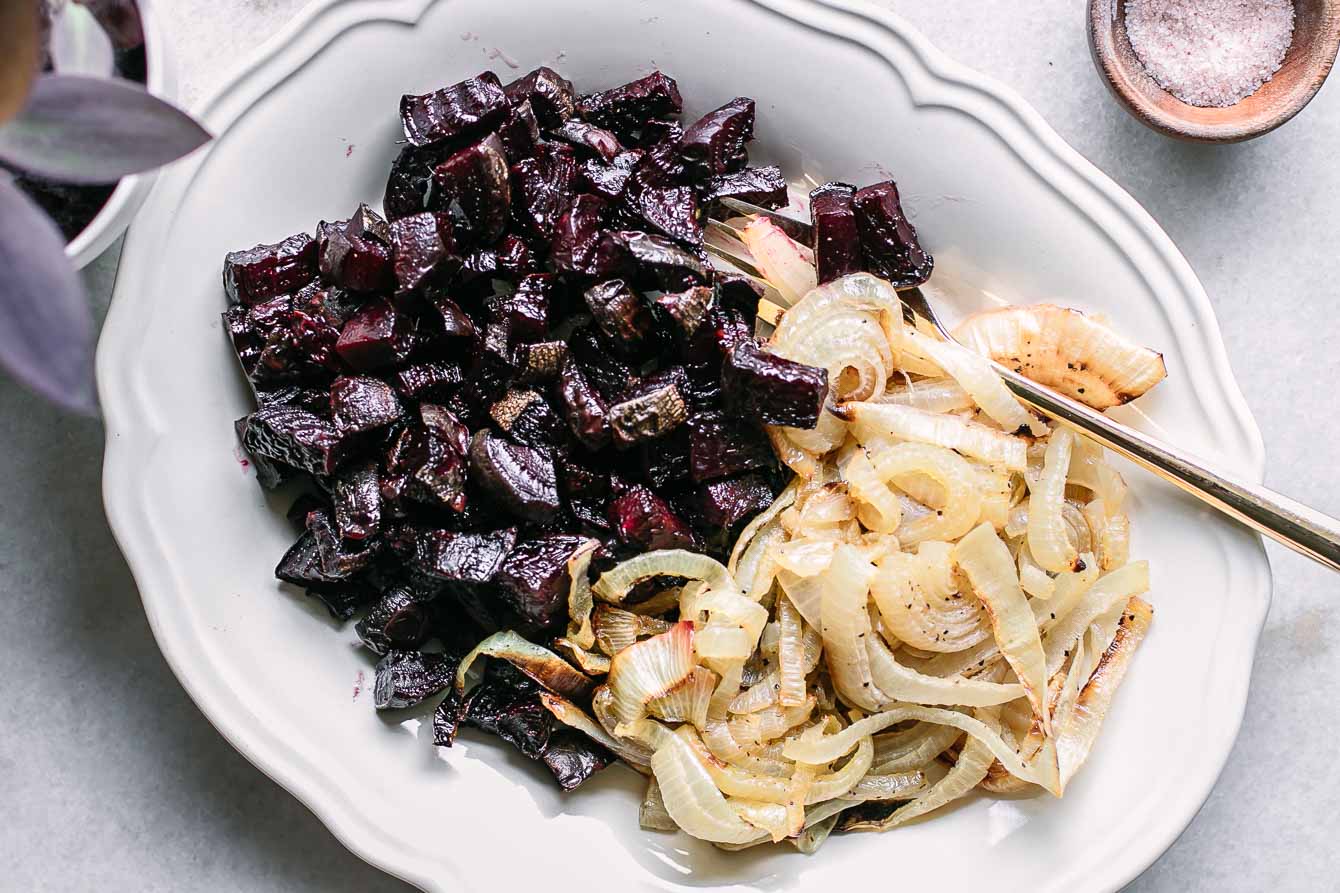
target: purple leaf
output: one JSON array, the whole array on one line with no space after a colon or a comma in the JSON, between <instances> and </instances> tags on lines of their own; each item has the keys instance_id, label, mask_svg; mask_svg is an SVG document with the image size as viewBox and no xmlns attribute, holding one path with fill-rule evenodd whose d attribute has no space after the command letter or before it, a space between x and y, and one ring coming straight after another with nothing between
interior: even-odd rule
<instances>
[{"instance_id":1,"label":"purple leaf","mask_svg":"<svg viewBox=\"0 0 1340 893\"><path fill-rule=\"evenodd\" d=\"M53 223L9 180L0 176L0 293L0 365L35 391L66 408L90 414L95 411L92 358L93 326L83 289L64 253L65 242Z\"/></svg>"},{"instance_id":2,"label":"purple leaf","mask_svg":"<svg viewBox=\"0 0 1340 893\"><path fill-rule=\"evenodd\" d=\"M130 81L76 76L44 75L35 82L26 107L0 130L0 160L39 176L71 183L109 183L127 175L154 169L191 152L211 138L190 116L157 98Z\"/></svg>"}]
</instances>

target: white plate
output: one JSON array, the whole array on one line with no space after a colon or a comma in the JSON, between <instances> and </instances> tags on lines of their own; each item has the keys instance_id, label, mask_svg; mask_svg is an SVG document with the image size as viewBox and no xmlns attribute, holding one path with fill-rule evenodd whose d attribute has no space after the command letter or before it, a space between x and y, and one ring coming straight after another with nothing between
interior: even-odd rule
<instances>
[{"instance_id":1,"label":"white plate","mask_svg":"<svg viewBox=\"0 0 1340 893\"><path fill-rule=\"evenodd\" d=\"M1262 441L1231 376L1207 297L1175 247L1138 204L1062 142L1021 100L944 58L895 17L844 2L825 5L789 0L685 0L667 5L583 0L341 2L318 2L260 52L202 112L217 141L161 178L126 242L113 305L100 348L99 373L108 431L105 488L108 515L136 576L158 642L191 697L239 750L313 809L353 851L375 864L429 890L541 889L632 888L846 889L889 867L899 884L947 890L1113 890L1130 880L1171 843L1205 800L1229 752L1244 706L1254 646L1269 600L1269 571L1260 541L1132 470L1134 552L1152 560L1156 622L1123 687L1093 757L1063 801L978 799L890 835L836 838L813 859L779 849L729 856L680 836L642 833L636 823L638 786L630 772L615 768L568 797L503 745L469 736L453 750L435 753L426 723L387 721L353 691L360 672L366 689L372 662L318 608L278 587L270 572L293 534L236 459L232 421L250 409L220 327L220 261L226 250L279 238L347 214L359 200L379 201L397 135L397 100L494 67L504 78L549 62L586 89L613 85L658 66L678 77L692 115L740 93L758 99L760 153L816 177L871 182L892 171L941 272L1018 300L1052 299L1108 314L1124 333L1166 351L1170 379L1143 401L1136 421L1258 479L1263 469Z\"/></svg>"}]
</instances>

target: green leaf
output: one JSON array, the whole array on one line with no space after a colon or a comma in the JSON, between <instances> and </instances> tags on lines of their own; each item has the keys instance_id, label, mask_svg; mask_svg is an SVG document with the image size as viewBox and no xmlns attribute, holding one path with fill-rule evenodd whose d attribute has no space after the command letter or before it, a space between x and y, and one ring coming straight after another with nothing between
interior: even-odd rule
<instances>
[{"instance_id":1,"label":"green leaf","mask_svg":"<svg viewBox=\"0 0 1340 893\"><path fill-rule=\"evenodd\" d=\"M65 241L51 220L7 178L0 177L0 366L41 395L66 408L92 415L96 408L93 372L93 323L82 287L65 254Z\"/></svg>"},{"instance_id":2,"label":"green leaf","mask_svg":"<svg viewBox=\"0 0 1340 893\"><path fill-rule=\"evenodd\" d=\"M185 113L155 97L131 81L78 76L44 75L35 82L27 104L15 119L0 127L0 160L39 176L71 183L111 183L127 175L154 169L193 151L210 139L210 135Z\"/></svg>"}]
</instances>

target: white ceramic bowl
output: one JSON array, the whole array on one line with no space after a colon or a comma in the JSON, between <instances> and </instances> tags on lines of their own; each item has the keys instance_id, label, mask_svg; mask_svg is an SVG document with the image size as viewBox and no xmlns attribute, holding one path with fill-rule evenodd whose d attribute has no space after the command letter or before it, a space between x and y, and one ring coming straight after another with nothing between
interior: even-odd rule
<instances>
[{"instance_id":1,"label":"white ceramic bowl","mask_svg":"<svg viewBox=\"0 0 1340 893\"><path fill-rule=\"evenodd\" d=\"M143 203L157 174L151 173L125 177L120 180L104 205L79 234L67 244L65 253L76 269L82 269L106 250L127 227ZM137 0L145 36L147 90L167 102L176 101L176 87L170 52L165 44L154 0Z\"/></svg>"},{"instance_id":2,"label":"white ceramic bowl","mask_svg":"<svg viewBox=\"0 0 1340 893\"><path fill-rule=\"evenodd\" d=\"M154 633L185 688L235 747L305 802L356 854L426 889L853 889L875 882L939 890L1114 890L1145 869L1188 823L1217 779L1240 723L1256 639L1269 601L1269 569L1260 541L1143 474L1130 471L1134 553L1152 561L1157 614L1090 761L1062 801L977 799L894 833L835 838L813 859L775 848L728 855L679 835L645 834L636 827L638 784L631 772L615 767L568 797L505 745L468 734L450 751L434 751L428 722L375 714L366 691L373 661L317 607L277 585L270 570L293 536L288 524L236 458L232 422L251 408L220 328L220 264L224 251L282 237L379 199L398 135L397 100L493 67L505 78L542 63L554 64L586 90L614 85L659 65L679 79L691 116L738 94L758 99L757 158L777 160L791 172L870 183L893 172L937 265L937 281L955 280L1018 300L1052 300L1107 314L1125 334L1165 351L1171 376L1125 417L1259 480L1264 462L1260 437L1232 379L1208 299L1177 249L1135 201L1062 142L1021 100L939 54L895 17L847 2L687 0L669 4L556 0L500 4L494 0L319 0L251 60L202 111L217 140L163 176L130 233L99 355L99 378L108 431L104 490L109 517L136 576Z\"/></svg>"}]
</instances>

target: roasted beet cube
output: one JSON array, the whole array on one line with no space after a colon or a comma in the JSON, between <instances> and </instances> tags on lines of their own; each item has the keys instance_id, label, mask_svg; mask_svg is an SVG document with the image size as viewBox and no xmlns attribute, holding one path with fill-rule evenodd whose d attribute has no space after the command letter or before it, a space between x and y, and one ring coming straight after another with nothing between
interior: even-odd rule
<instances>
[{"instance_id":1,"label":"roasted beet cube","mask_svg":"<svg viewBox=\"0 0 1340 893\"><path fill-rule=\"evenodd\" d=\"M346 470L337 475L332 492L335 526L339 534L346 542L356 544L368 542L379 533L381 525L381 497L379 471L376 462L369 461Z\"/></svg>"},{"instance_id":2,"label":"roasted beet cube","mask_svg":"<svg viewBox=\"0 0 1340 893\"><path fill-rule=\"evenodd\" d=\"M560 458L556 464L560 492L567 499L581 499L604 502L611 493L611 474L605 467L596 467L597 457L591 457L584 461L571 456Z\"/></svg>"},{"instance_id":3,"label":"roasted beet cube","mask_svg":"<svg viewBox=\"0 0 1340 893\"><path fill-rule=\"evenodd\" d=\"M616 135L607 130L579 120L573 119L550 131L552 135L575 146L592 152L605 162L610 162L625 149Z\"/></svg>"},{"instance_id":4,"label":"roasted beet cube","mask_svg":"<svg viewBox=\"0 0 1340 893\"><path fill-rule=\"evenodd\" d=\"M681 485L690 479L689 432L685 426L680 426L665 437L642 445L641 454L644 475L656 490L661 491Z\"/></svg>"},{"instance_id":5,"label":"roasted beet cube","mask_svg":"<svg viewBox=\"0 0 1340 893\"><path fill-rule=\"evenodd\" d=\"M537 684L503 661L492 661L486 670L483 682L466 696L465 723L497 735L533 759L540 759L548 746L554 722L552 716L539 701Z\"/></svg>"},{"instance_id":6,"label":"roasted beet cube","mask_svg":"<svg viewBox=\"0 0 1340 893\"><path fill-rule=\"evenodd\" d=\"M598 336L594 329L588 328L576 332L570 341L571 351L585 377L607 401L620 399L637 380L636 372L617 357L604 339Z\"/></svg>"},{"instance_id":7,"label":"roasted beet cube","mask_svg":"<svg viewBox=\"0 0 1340 893\"><path fill-rule=\"evenodd\" d=\"M295 470L266 456L252 453L246 449L248 459L255 470L257 481L261 486L267 489L274 489L293 477ZM234 426L239 443L245 444L249 416L235 421Z\"/></svg>"},{"instance_id":8,"label":"roasted beet cube","mask_svg":"<svg viewBox=\"0 0 1340 893\"><path fill-rule=\"evenodd\" d=\"M403 360L407 327L407 321L386 301L378 300L364 307L348 322L340 333L335 348L342 360L354 369L369 370L391 365Z\"/></svg>"},{"instance_id":9,"label":"roasted beet cube","mask_svg":"<svg viewBox=\"0 0 1340 893\"><path fill-rule=\"evenodd\" d=\"M822 283L862 270L861 243L853 205L854 187L842 183L830 182L813 190L810 196L812 225L814 233L814 249L818 283Z\"/></svg>"},{"instance_id":10,"label":"roasted beet cube","mask_svg":"<svg viewBox=\"0 0 1340 893\"><path fill-rule=\"evenodd\" d=\"M678 336L685 340L691 338L703 324L714 301L714 289L704 286L693 286L680 292L666 292L652 299L652 305L660 316L671 326Z\"/></svg>"},{"instance_id":11,"label":"roasted beet cube","mask_svg":"<svg viewBox=\"0 0 1340 893\"><path fill-rule=\"evenodd\" d=\"M674 513L666 502L646 487L636 485L610 501L607 512L609 520L619 540L628 545L648 550L669 549L694 549L696 544L692 531L684 521Z\"/></svg>"},{"instance_id":12,"label":"roasted beet cube","mask_svg":"<svg viewBox=\"0 0 1340 893\"><path fill-rule=\"evenodd\" d=\"M596 195L584 194L576 197L558 217L550 250L550 259L557 271L583 274L597 278L609 278L618 274L625 264L625 254L621 244L615 241L609 233L602 231L607 210L607 203Z\"/></svg>"},{"instance_id":13,"label":"roasted beet cube","mask_svg":"<svg viewBox=\"0 0 1340 893\"><path fill-rule=\"evenodd\" d=\"M394 373L392 377L393 387L401 397L417 400L430 399L442 399L450 395L463 381L463 374L460 367L448 363L428 362L406 367Z\"/></svg>"},{"instance_id":14,"label":"roasted beet cube","mask_svg":"<svg viewBox=\"0 0 1340 893\"><path fill-rule=\"evenodd\" d=\"M431 434L426 439L426 451L423 461L410 471L410 480L406 492L411 497L430 504L438 504L453 511L460 512L467 506L466 480L467 472L465 459L454 446Z\"/></svg>"},{"instance_id":15,"label":"roasted beet cube","mask_svg":"<svg viewBox=\"0 0 1340 893\"><path fill-rule=\"evenodd\" d=\"M560 507L553 459L544 451L510 442L486 430L475 433L470 450L470 477L500 505L518 518L537 523L545 523L553 519Z\"/></svg>"},{"instance_id":16,"label":"roasted beet cube","mask_svg":"<svg viewBox=\"0 0 1340 893\"><path fill-rule=\"evenodd\" d=\"M766 435L747 419L728 415L721 412L706 412L694 416L688 421L691 471L695 483L733 475L744 471L769 467L774 464L773 453Z\"/></svg>"},{"instance_id":17,"label":"roasted beet cube","mask_svg":"<svg viewBox=\"0 0 1340 893\"><path fill-rule=\"evenodd\" d=\"M576 97L572 83L551 69L543 66L506 85L504 89L507 98L516 105L528 100L541 124L549 128L558 127L576 113Z\"/></svg>"},{"instance_id":18,"label":"roasted beet cube","mask_svg":"<svg viewBox=\"0 0 1340 893\"><path fill-rule=\"evenodd\" d=\"M580 536L556 534L526 541L517 545L508 556L496 578L502 596L519 615L539 629L548 629L566 620L568 595L572 581L567 562L586 540Z\"/></svg>"},{"instance_id":19,"label":"roasted beet cube","mask_svg":"<svg viewBox=\"0 0 1340 893\"><path fill-rule=\"evenodd\" d=\"M654 332L654 323L649 309L641 297L623 279L614 279L593 286L585 291L584 298L597 325L618 351L625 356L633 356L640 352L647 339Z\"/></svg>"},{"instance_id":20,"label":"roasted beet cube","mask_svg":"<svg viewBox=\"0 0 1340 893\"><path fill-rule=\"evenodd\" d=\"M363 606L375 597L375 591L360 579L345 580L333 579L324 574L315 537L310 532L304 531L295 544L287 551L275 570L276 577L285 582L306 588L308 595L320 600L336 620L348 620Z\"/></svg>"},{"instance_id":21,"label":"roasted beet cube","mask_svg":"<svg viewBox=\"0 0 1340 893\"><path fill-rule=\"evenodd\" d=\"M469 338L476 334L476 328L473 320L461 307L457 302L446 295L438 292L432 292L427 295L428 301L441 317L443 324L443 334L449 337Z\"/></svg>"},{"instance_id":22,"label":"roasted beet cube","mask_svg":"<svg viewBox=\"0 0 1340 893\"><path fill-rule=\"evenodd\" d=\"M512 163L534 156L538 150L540 138L538 123L531 104L527 101L513 107L498 127L496 133L502 145L506 158Z\"/></svg>"},{"instance_id":23,"label":"roasted beet cube","mask_svg":"<svg viewBox=\"0 0 1340 893\"><path fill-rule=\"evenodd\" d=\"M748 418L760 424L807 428L815 428L828 394L828 370L785 359L767 352L750 340L737 345L723 366L722 375L723 400L726 410L741 418Z\"/></svg>"},{"instance_id":24,"label":"roasted beet cube","mask_svg":"<svg viewBox=\"0 0 1340 893\"><path fill-rule=\"evenodd\" d=\"M684 288L706 280L709 265L703 259L685 250L669 239L657 235L636 231L620 231L612 235L631 257L642 276L661 282L669 288L677 287Z\"/></svg>"},{"instance_id":25,"label":"roasted beet cube","mask_svg":"<svg viewBox=\"0 0 1340 893\"><path fill-rule=\"evenodd\" d=\"M464 533L445 530L420 531L415 536L412 563L415 569L433 578L456 584L475 586L491 582L502 567L507 555L515 545L517 537L515 527L480 533Z\"/></svg>"},{"instance_id":26,"label":"roasted beet cube","mask_svg":"<svg viewBox=\"0 0 1340 893\"><path fill-rule=\"evenodd\" d=\"M680 142L680 154L700 176L720 175L743 167L747 161L745 144L752 139L755 119L755 102L750 98L739 97L708 113L687 128Z\"/></svg>"},{"instance_id":27,"label":"roasted beet cube","mask_svg":"<svg viewBox=\"0 0 1340 893\"><path fill-rule=\"evenodd\" d=\"M356 291L386 291L395 286L391 255L389 227L385 221L365 204L361 204L350 220L330 224L323 222L318 226L318 264L321 275L334 284Z\"/></svg>"},{"instance_id":28,"label":"roasted beet cube","mask_svg":"<svg viewBox=\"0 0 1340 893\"><path fill-rule=\"evenodd\" d=\"M774 498L773 490L759 473L741 477L717 480L706 483L697 491L697 507L703 521L713 527L731 531L738 524L770 506Z\"/></svg>"},{"instance_id":29,"label":"roasted beet cube","mask_svg":"<svg viewBox=\"0 0 1340 893\"><path fill-rule=\"evenodd\" d=\"M524 445L542 448L555 448L563 442L563 424L551 406L538 392L526 389L512 389L489 407L489 414L497 426L512 439Z\"/></svg>"},{"instance_id":30,"label":"roasted beet cube","mask_svg":"<svg viewBox=\"0 0 1340 893\"><path fill-rule=\"evenodd\" d=\"M620 153L609 164L597 158L589 158L582 161L578 167L579 180L584 189L597 194L610 201L616 201L622 199L633 172L642 159L644 153L640 150L631 150Z\"/></svg>"},{"instance_id":31,"label":"roasted beet cube","mask_svg":"<svg viewBox=\"0 0 1340 893\"><path fill-rule=\"evenodd\" d=\"M570 358L564 364L559 374L558 391L564 417L574 436L589 450L597 450L609 443L608 404L587 378L579 364Z\"/></svg>"},{"instance_id":32,"label":"roasted beet cube","mask_svg":"<svg viewBox=\"0 0 1340 893\"><path fill-rule=\"evenodd\" d=\"M717 302L720 307L737 311L744 315L745 319L752 319L758 311L758 301L764 296L764 290L756 281L745 276L715 271L713 281L716 291Z\"/></svg>"},{"instance_id":33,"label":"roasted beet cube","mask_svg":"<svg viewBox=\"0 0 1340 893\"><path fill-rule=\"evenodd\" d=\"M441 160L438 152L406 144L392 164L383 198L383 210L387 217L392 220L424 211L432 179L432 166Z\"/></svg>"},{"instance_id":34,"label":"roasted beet cube","mask_svg":"<svg viewBox=\"0 0 1340 893\"><path fill-rule=\"evenodd\" d=\"M380 544L375 541L347 541L341 537L329 512L323 509L309 512L306 519L306 527L315 540L323 574L330 579L345 580L369 567Z\"/></svg>"},{"instance_id":35,"label":"roasted beet cube","mask_svg":"<svg viewBox=\"0 0 1340 893\"><path fill-rule=\"evenodd\" d=\"M348 442L331 423L303 409L279 405L262 407L247 418L244 445L249 452L316 474L332 474L348 450Z\"/></svg>"},{"instance_id":36,"label":"roasted beet cube","mask_svg":"<svg viewBox=\"0 0 1340 893\"><path fill-rule=\"evenodd\" d=\"M293 295L293 307L310 315L319 316L335 326L341 326L350 319L367 300L367 296L358 294L348 289L336 286L325 286L314 280Z\"/></svg>"},{"instance_id":37,"label":"roasted beet cube","mask_svg":"<svg viewBox=\"0 0 1340 893\"><path fill-rule=\"evenodd\" d=\"M377 710L405 708L416 706L454 683L458 662L447 655L414 651L391 650L377 663L375 676L374 705Z\"/></svg>"},{"instance_id":38,"label":"roasted beet cube","mask_svg":"<svg viewBox=\"0 0 1340 893\"><path fill-rule=\"evenodd\" d=\"M436 142L486 130L501 121L508 110L509 105L498 78L491 72L485 72L480 75L424 95L406 95L401 98L400 112L405 135L409 143L415 146L423 146Z\"/></svg>"},{"instance_id":39,"label":"roasted beet cube","mask_svg":"<svg viewBox=\"0 0 1340 893\"><path fill-rule=\"evenodd\" d=\"M919 285L928 279L933 269L933 258L920 247L915 229L903 213L897 188L893 181L885 181L858 190L853 201L866 266L872 272L899 288Z\"/></svg>"},{"instance_id":40,"label":"roasted beet cube","mask_svg":"<svg viewBox=\"0 0 1340 893\"><path fill-rule=\"evenodd\" d=\"M517 368L517 382L531 384L556 378L569 355L569 349L566 342L557 340L518 344L514 350L514 358Z\"/></svg>"},{"instance_id":41,"label":"roasted beet cube","mask_svg":"<svg viewBox=\"0 0 1340 893\"><path fill-rule=\"evenodd\" d=\"M434 168L434 190L432 201L436 207L456 213L477 244L491 244L501 236L506 226L511 202L508 162L501 142L495 134L460 150Z\"/></svg>"},{"instance_id":42,"label":"roasted beet cube","mask_svg":"<svg viewBox=\"0 0 1340 893\"><path fill-rule=\"evenodd\" d=\"M494 248L497 273L510 279L538 272L541 267L540 261L525 240L515 234L506 234Z\"/></svg>"},{"instance_id":43,"label":"roasted beet cube","mask_svg":"<svg viewBox=\"0 0 1340 893\"><path fill-rule=\"evenodd\" d=\"M401 406L392 387L382 380L366 376L343 376L336 379L331 388L331 409L336 429L342 433L355 433L373 430L394 423L401 416Z\"/></svg>"},{"instance_id":44,"label":"roasted beet cube","mask_svg":"<svg viewBox=\"0 0 1340 893\"><path fill-rule=\"evenodd\" d=\"M671 382L642 392L635 396L611 406L608 415L609 425L615 441L619 446L627 446L662 437L684 422L687 417L687 408L679 389Z\"/></svg>"},{"instance_id":45,"label":"roasted beet cube","mask_svg":"<svg viewBox=\"0 0 1340 893\"><path fill-rule=\"evenodd\" d=\"M579 732L569 728L554 728L540 758L563 791L572 791L593 775L613 762L615 758L606 748Z\"/></svg>"},{"instance_id":46,"label":"roasted beet cube","mask_svg":"<svg viewBox=\"0 0 1340 893\"><path fill-rule=\"evenodd\" d=\"M703 240L703 225L700 217L696 194L692 188L685 186L660 186L645 183L635 175L627 188L626 202L638 217L666 235L692 245L700 245Z\"/></svg>"},{"instance_id":47,"label":"roasted beet cube","mask_svg":"<svg viewBox=\"0 0 1340 893\"><path fill-rule=\"evenodd\" d=\"M257 389L255 393L258 407L281 405L300 408L322 416L329 416L329 388L310 388L297 385L285 385L270 389Z\"/></svg>"},{"instance_id":48,"label":"roasted beet cube","mask_svg":"<svg viewBox=\"0 0 1340 893\"><path fill-rule=\"evenodd\" d=\"M394 253L393 272L394 286L401 292L411 291L434 278L445 278L459 268L460 262L454 255L455 245L450 217L443 212L423 212L395 219L390 227L390 239Z\"/></svg>"},{"instance_id":49,"label":"roasted beet cube","mask_svg":"<svg viewBox=\"0 0 1340 893\"><path fill-rule=\"evenodd\" d=\"M686 371L685 380L681 388L681 392L689 409L690 415L718 410L721 405L720 363L689 363L684 366Z\"/></svg>"},{"instance_id":50,"label":"roasted beet cube","mask_svg":"<svg viewBox=\"0 0 1340 893\"><path fill-rule=\"evenodd\" d=\"M780 169L774 165L755 168L749 168L712 177L707 181L705 200L710 202L722 198L732 198L766 208L777 208L785 206L789 201L787 186Z\"/></svg>"},{"instance_id":51,"label":"roasted beet cube","mask_svg":"<svg viewBox=\"0 0 1340 893\"><path fill-rule=\"evenodd\" d=\"M316 243L309 234L301 233L290 236L275 245L259 244L250 249L228 253L225 257L223 271L223 286L230 302L252 305L281 294L293 292L310 282L317 274Z\"/></svg>"},{"instance_id":52,"label":"roasted beet cube","mask_svg":"<svg viewBox=\"0 0 1340 893\"><path fill-rule=\"evenodd\" d=\"M574 187L577 163L570 150L551 149L535 156L519 160L511 168L513 191L512 211L521 226L536 238L547 240L551 238L560 215L567 206Z\"/></svg>"},{"instance_id":53,"label":"roasted beet cube","mask_svg":"<svg viewBox=\"0 0 1340 893\"><path fill-rule=\"evenodd\" d=\"M467 456L470 444L470 432L467 426L453 413L445 407L433 404L421 404L420 415L423 425L429 432L449 445L461 456Z\"/></svg>"},{"instance_id":54,"label":"roasted beet cube","mask_svg":"<svg viewBox=\"0 0 1340 893\"><path fill-rule=\"evenodd\" d=\"M578 112L584 120L623 133L637 130L651 119L676 114L682 111L682 100L675 80L659 71L655 71L645 77L618 87L582 97L578 104Z\"/></svg>"},{"instance_id":55,"label":"roasted beet cube","mask_svg":"<svg viewBox=\"0 0 1340 893\"><path fill-rule=\"evenodd\" d=\"M412 588L398 586L387 590L378 602L355 624L355 631L363 645L378 655L384 655L393 650L411 650L419 648L428 638L431 632L429 612L421 595Z\"/></svg>"},{"instance_id":56,"label":"roasted beet cube","mask_svg":"<svg viewBox=\"0 0 1340 893\"><path fill-rule=\"evenodd\" d=\"M524 277L513 293L496 295L485 303L490 322L506 326L512 339L522 341L530 341L542 339L549 330L555 296L558 290L557 280L550 274L531 274Z\"/></svg>"}]
</instances>

